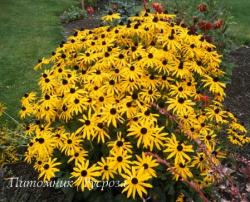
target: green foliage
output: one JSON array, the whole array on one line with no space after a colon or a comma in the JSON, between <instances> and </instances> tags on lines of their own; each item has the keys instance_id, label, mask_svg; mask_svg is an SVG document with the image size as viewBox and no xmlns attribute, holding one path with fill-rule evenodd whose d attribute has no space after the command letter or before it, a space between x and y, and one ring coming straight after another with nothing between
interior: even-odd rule
<instances>
[{"instance_id":1,"label":"green foliage","mask_svg":"<svg viewBox=\"0 0 250 202\"><path fill-rule=\"evenodd\" d=\"M8 129L7 127L1 126L0 127L0 167L7 163L13 163L18 161L22 159L23 158L24 148L26 147L27 143L26 139L24 138L24 134L23 129L21 125L18 125L16 128L12 129Z\"/></svg>"},{"instance_id":2,"label":"green foliage","mask_svg":"<svg viewBox=\"0 0 250 202\"><path fill-rule=\"evenodd\" d=\"M106 12L109 11L116 12L121 14L121 18L120 20L121 22L125 22L128 20L129 16L133 16L134 15L138 12L142 10L142 2L140 2L132 0L111 0L105 7Z\"/></svg>"},{"instance_id":3,"label":"green foliage","mask_svg":"<svg viewBox=\"0 0 250 202\"><path fill-rule=\"evenodd\" d=\"M60 18L63 23L69 23L69 22L81 19L87 17L87 14L85 9L82 9L76 6L71 6L68 10L64 11L62 15L61 14Z\"/></svg>"},{"instance_id":4,"label":"green foliage","mask_svg":"<svg viewBox=\"0 0 250 202\"><path fill-rule=\"evenodd\" d=\"M96 7L98 3L98 0L84 0L85 7L86 6L91 6ZM79 1L82 2L82 0Z\"/></svg>"}]
</instances>

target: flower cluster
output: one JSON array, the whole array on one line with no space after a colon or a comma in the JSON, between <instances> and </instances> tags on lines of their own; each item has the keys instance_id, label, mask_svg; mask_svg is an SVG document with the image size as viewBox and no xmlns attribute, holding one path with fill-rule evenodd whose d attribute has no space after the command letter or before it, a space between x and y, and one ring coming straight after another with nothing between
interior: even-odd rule
<instances>
[{"instance_id":1,"label":"flower cluster","mask_svg":"<svg viewBox=\"0 0 250 202\"><path fill-rule=\"evenodd\" d=\"M174 15L159 13L152 14L143 11L140 15L131 17L127 24L121 24L114 26L104 26L91 30L80 30L70 37L55 50L50 58L43 58L34 68L43 71L39 80L40 92L33 92L25 94L21 101L23 105L19 115L27 120L26 135L31 139L25 158L27 162L34 163L34 167L45 181L55 177L60 168L59 164L68 164L74 184L83 191L92 187L90 181L117 179L123 179L121 190L134 198L137 194L141 197L147 195L148 189L152 187L152 179L158 176L159 161L152 154L157 154L167 161L170 167L165 171L173 173L173 180L188 179L196 182L202 187L207 186L215 180L216 175L211 168L220 164L220 159L225 157L219 139L222 135L234 144L241 145L248 143L250 139L245 135L246 129L240 124L232 113L224 108L222 102L225 97L225 85L221 80L224 74L220 67L221 57L216 51L215 46L209 43L200 35L192 35L189 30L174 23ZM102 19L109 21L119 18L119 14L110 14Z\"/></svg>"},{"instance_id":2,"label":"flower cluster","mask_svg":"<svg viewBox=\"0 0 250 202\"><path fill-rule=\"evenodd\" d=\"M18 152L19 147L26 146L27 142L25 142L23 133L22 132L21 125L18 125L18 127L14 129L9 129L5 126L0 125L0 167L1 167L5 164L10 163L14 163L19 161L21 156L23 156ZM0 102L0 118L4 115L15 120L6 112L6 108L4 104Z\"/></svg>"}]
</instances>

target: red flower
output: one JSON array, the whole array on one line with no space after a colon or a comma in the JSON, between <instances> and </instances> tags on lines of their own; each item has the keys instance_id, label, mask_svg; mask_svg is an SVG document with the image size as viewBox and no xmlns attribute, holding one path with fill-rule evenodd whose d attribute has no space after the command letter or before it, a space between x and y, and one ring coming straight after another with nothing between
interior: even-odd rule
<instances>
[{"instance_id":1,"label":"red flower","mask_svg":"<svg viewBox=\"0 0 250 202\"><path fill-rule=\"evenodd\" d=\"M198 24L199 28L203 30L204 30L206 22L204 21L200 21Z\"/></svg>"},{"instance_id":2,"label":"red flower","mask_svg":"<svg viewBox=\"0 0 250 202\"><path fill-rule=\"evenodd\" d=\"M156 3L156 2L152 4L153 9L158 13L162 13L163 11L163 7L160 3Z\"/></svg>"},{"instance_id":3,"label":"red flower","mask_svg":"<svg viewBox=\"0 0 250 202\"><path fill-rule=\"evenodd\" d=\"M197 9L201 12L206 12L208 8L207 4L203 3L202 3L198 5Z\"/></svg>"},{"instance_id":4,"label":"red flower","mask_svg":"<svg viewBox=\"0 0 250 202\"><path fill-rule=\"evenodd\" d=\"M218 29L221 28L222 24L223 26L223 20L221 19L217 19L219 20L215 21L213 25L214 29Z\"/></svg>"},{"instance_id":5,"label":"red flower","mask_svg":"<svg viewBox=\"0 0 250 202\"><path fill-rule=\"evenodd\" d=\"M198 23L199 28L204 31L207 31L212 29L213 27L212 23L211 22L201 21Z\"/></svg>"},{"instance_id":6,"label":"red flower","mask_svg":"<svg viewBox=\"0 0 250 202\"><path fill-rule=\"evenodd\" d=\"M89 15L93 15L94 11L94 8L92 6L88 6L86 9L86 10Z\"/></svg>"},{"instance_id":7,"label":"red flower","mask_svg":"<svg viewBox=\"0 0 250 202\"><path fill-rule=\"evenodd\" d=\"M194 100L203 102L205 106L207 106L210 100L209 96L205 95L202 95L201 93L200 97L199 97Z\"/></svg>"},{"instance_id":8,"label":"red flower","mask_svg":"<svg viewBox=\"0 0 250 202\"><path fill-rule=\"evenodd\" d=\"M207 22L205 26L205 29L208 30L212 29L213 26L211 22Z\"/></svg>"}]
</instances>

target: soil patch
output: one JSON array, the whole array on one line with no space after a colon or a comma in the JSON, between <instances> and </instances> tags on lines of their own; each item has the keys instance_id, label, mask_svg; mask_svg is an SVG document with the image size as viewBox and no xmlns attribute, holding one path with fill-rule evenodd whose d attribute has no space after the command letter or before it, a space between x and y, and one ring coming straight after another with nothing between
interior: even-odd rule
<instances>
[{"instance_id":1,"label":"soil patch","mask_svg":"<svg viewBox=\"0 0 250 202\"><path fill-rule=\"evenodd\" d=\"M24 184L24 181L34 181L38 182L38 175L31 166L24 163L19 163L15 164L9 164L4 166L4 168L0 169L0 201L3 202L59 202L66 201L66 197L63 192L58 189L47 187L34 187L30 185ZM13 179L11 185L11 179L9 179L14 177L18 177L18 181Z\"/></svg>"},{"instance_id":2,"label":"soil patch","mask_svg":"<svg viewBox=\"0 0 250 202\"><path fill-rule=\"evenodd\" d=\"M240 121L244 123L247 127L249 130L250 128L250 47L246 46L231 52L230 56L232 61L235 65L233 69L232 76L232 80L231 84L227 86L227 90L226 92L227 96L225 102L226 106L235 114L236 114Z\"/></svg>"},{"instance_id":3,"label":"soil patch","mask_svg":"<svg viewBox=\"0 0 250 202\"><path fill-rule=\"evenodd\" d=\"M73 34L76 30L85 29L92 29L100 26L102 21L101 22L100 16L96 15L95 15L91 17L89 17L84 19L71 22L67 24L63 24L65 32L64 33L65 37L67 37Z\"/></svg>"}]
</instances>

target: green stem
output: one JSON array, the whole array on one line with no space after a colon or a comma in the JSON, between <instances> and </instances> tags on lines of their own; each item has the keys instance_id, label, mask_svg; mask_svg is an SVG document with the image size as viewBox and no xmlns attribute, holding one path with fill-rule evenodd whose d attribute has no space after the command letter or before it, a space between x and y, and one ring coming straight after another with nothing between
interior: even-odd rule
<instances>
[{"instance_id":1,"label":"green stem","mask_svg":"<svg viewBox=\"0 0 250 202\"><path fill-rule=\"evenodd\" d=\"M2 113L4 114L8 117L14 122L18 125L20 125L20 124L17 120L7 113L5 112Z\"/></svg>"},{"instance_id":2,"label":"green stem","mask_svg":"<svg viewBox=\"0 0 250 202\"><path fill-rule=\"evenodd\" d=\"M81 0L81 5L83 11L85 9L85 5L84 0Z\"/></svg>"}]
</instances>

